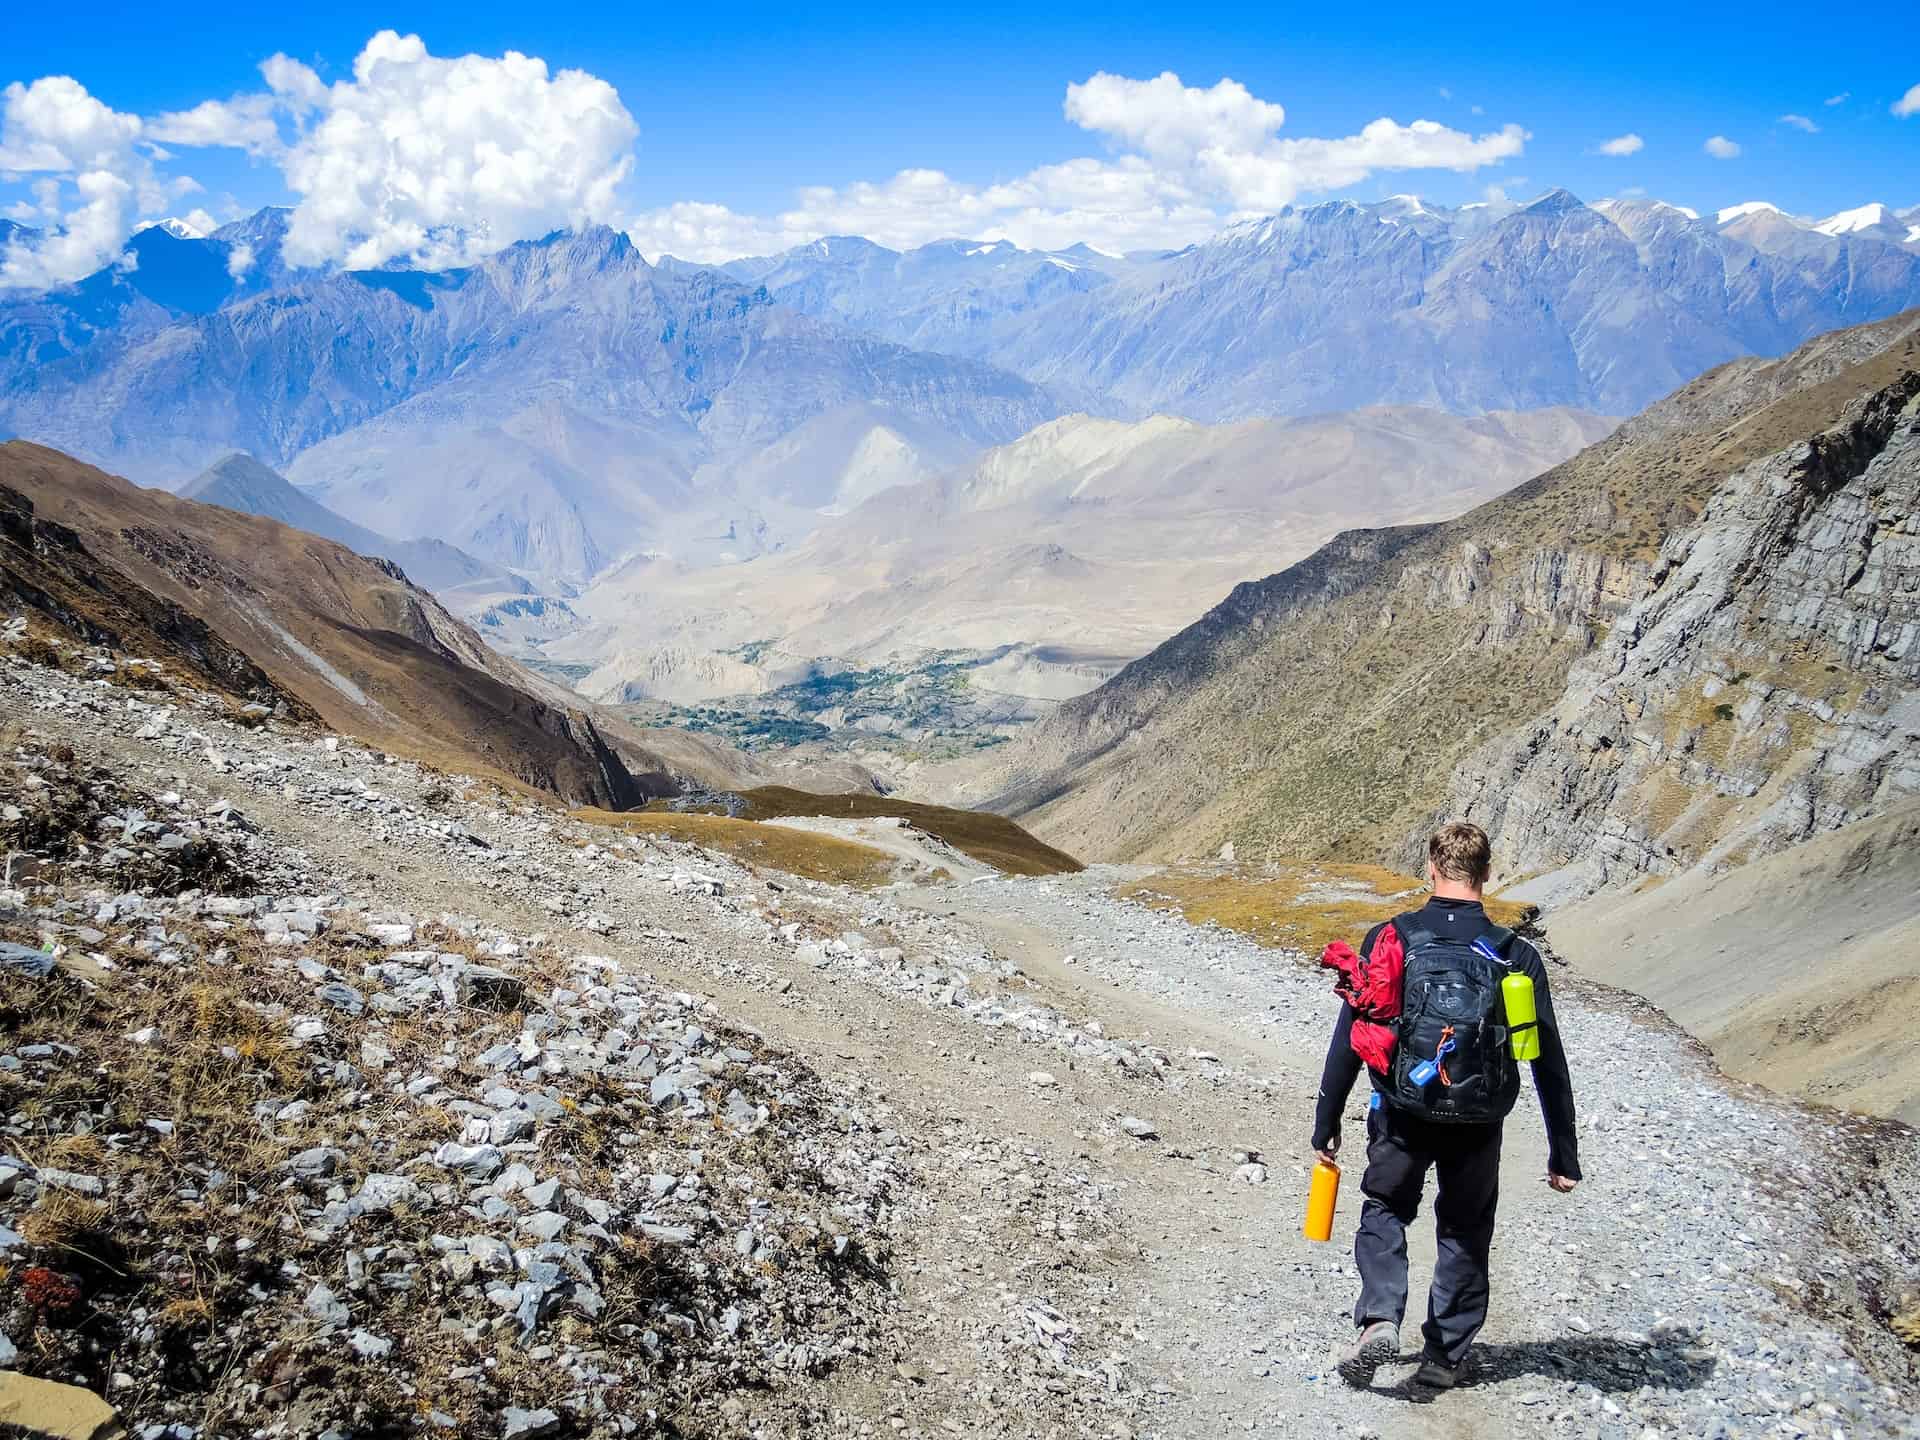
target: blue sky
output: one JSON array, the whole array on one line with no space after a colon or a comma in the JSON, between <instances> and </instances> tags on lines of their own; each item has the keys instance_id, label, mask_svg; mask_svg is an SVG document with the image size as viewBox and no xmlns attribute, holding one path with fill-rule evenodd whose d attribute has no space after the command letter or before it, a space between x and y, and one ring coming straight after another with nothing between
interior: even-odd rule
<instances>
[{"instance_id":1,"label":"blue sky","mask_svg":"<svg viewBox=\"0 0 1920 1440\"><path fill-rule=\"evenodd\" d=\"M592 155L567 154L550 195L515 194L507 205L451 194L437 210L368 216L349 206L314 223L315 254L388 230L362 260L425 230L483 220L498 234L561 214L634 221L658 248L728 250L861 223L895 244L957 229L1054 244L1077 221L1110 246L1178 240L1215 218L1346 193L1364 199L1408 190L1447 204L1482 198L1490 185L1522 197L1561 184L1590 199L1637 190L1705 211L1755 198L1816 215L1874 200L1920 204L1920 117L1892 113L1920 74L1909 6L1848 6L1842 44L1826 7L1745 5L1568 7L1094 6L835 7L597 7L342 4L325 7L20 7L10 16L0 84L69 75L104 110L147 123L118 160L74 156L64 173L17 132L0 138L0 161L41 154L41 168L0 173L0 203L25 222L60 228L84 199L75 180L91 162L123 174L133 193L116 215L201 209L219 220L266 202L314 201L329 186L380 182L351 168L370 160L315 153L299 139L328 111L279 109L280 141L243 148L162 140L165 158L152 158L154 117L264 92L260 63L282 54L328 85L350 77L355 57L379 30L418 36L432 60L519 52L605 81L638 136L610 124ZM1438 161L1408 170L1275 161L1268 141L1355 137L1378 119L1434 121L1448 133L1423 143ZM1246 164L1215 165L1200 154L1213 140L1130 117L1157 104L1196 114L1222 108ZM1117 89L1078 124L1062 110L1068 87L1100 73L1142 83L1171 70L1184 82L1180 94ZM1642 146L1623 158L1596 154L1600 142L1633 134ZM889 185L901 170L937 171L949 184ZM1266 138L1247 129L1265 104L1286 112ZM1153 214L1136 229L1111 218L1128 205ZM563 136L520 136L536 158ZM1212 92L1224 77L1244 86L1246 101ZM1702 148L1715 135L1739 148L1725 159ZM1470 146L1513 126L1526 138ZM97 201L82 221L106 235ZM237 113L200 127L240 129ZM1089 161L1077 177L1045 168ZM801 186L831 189L797 204Z\"/></svg>"}]
</instances>

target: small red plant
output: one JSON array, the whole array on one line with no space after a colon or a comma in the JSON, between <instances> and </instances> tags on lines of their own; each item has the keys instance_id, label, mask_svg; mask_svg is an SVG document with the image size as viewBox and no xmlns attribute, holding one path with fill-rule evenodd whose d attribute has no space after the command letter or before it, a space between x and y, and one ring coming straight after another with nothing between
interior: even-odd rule
<instances>
[{"instance_id":1,"label":"small red plant","mask_svg":"<svg viewBox=\"0 0 1920 1440\"><path fill-rule=\"evenodd\" d=\"M29 1267L21 1273L22 1293L28 1304L43 1318L48 1315L62 1313L72 1308L81 1301L81 1293L77 1285L65 1275L44 1267Z\"/></svg>"}]
</instances>

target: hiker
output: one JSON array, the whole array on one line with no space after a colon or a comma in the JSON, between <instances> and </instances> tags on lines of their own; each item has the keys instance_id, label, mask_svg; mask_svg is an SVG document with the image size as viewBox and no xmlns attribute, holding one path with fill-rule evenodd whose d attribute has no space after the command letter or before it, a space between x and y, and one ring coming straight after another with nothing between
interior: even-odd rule
<instances>
[{"instance_id":1,"label":"hiker","mask_svg":"<svg viewBox=\"0 0 1920 1440\"><path fill-rule=\"evenodd\" d=\"M1456 820L1437 829L1427 844L1431 897L1424 906L1371 929L1357 957L1339 943L1322 962L1347 973L1340 992L1358 999L1366 1014L1344 999L1325 1062L1311 1144L1318 1157L1332 1164L1340 1148L1342 1112L1365 1055L1374 1089L1367 1120L1368 1162L1362 1182L1364 1202L1354 1248L1362 1289L1353 1314L1358 1334L1335 1363L1343 1379L1358 1389L1369 1385L1379 1364L1398 1357L1408 1289L1406 1228L1416 1215L1429 1167L1436 1171L1435 1217L1437 1253L1415 1385L1436 1392L1456 1384L1470 1345L1486 1320L1503 1121L1517 1099L1519 1062L1512 1060L1499 981L1510 971L1532 979L1540 1046L1533 1073L1548 1135L1548 1184L1557 1193L1571 1192L1580 1178L1571 1080L1537 949L1490 921L1481 900L1491 867L1490 841L1480 826ZM1364 978L1375 983L1355 989L1353 961ZM1445 1045L1438 1068L1420 1067ZM1476 938L1492 947L1476 954ZM1375 1004L1390 989L1388 1005Z\"/></svg>"}]
</instances>

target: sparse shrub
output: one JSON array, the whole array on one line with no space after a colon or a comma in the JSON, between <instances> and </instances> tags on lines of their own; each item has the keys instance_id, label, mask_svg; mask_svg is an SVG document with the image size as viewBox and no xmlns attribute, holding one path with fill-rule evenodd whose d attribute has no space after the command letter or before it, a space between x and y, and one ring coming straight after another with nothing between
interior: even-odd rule
<instances>
[{"instance_id":1,"label":"sparse shrub","mask_svg":"<svg viewBox=\"0 0 1920 1440\"><path fill-rule=\"evenodd\" d=\"M123 688L155 693L170 693L174 687L158 670L151 666L138 664L121 664L116 667L112 677L112 683Z\"/></svg>"},{"instance_id":2,"label":"sparse shrub","mask_svg":"<svg viewBox=\"0 0 1920 1440\"><path fill-rule=\"evenodd\" d=\"M40 635L29 633L9 642L8 647L11 653L32 664L58 670L65 670L64 660L60 649Z\"/></svg>"}]
</instances>

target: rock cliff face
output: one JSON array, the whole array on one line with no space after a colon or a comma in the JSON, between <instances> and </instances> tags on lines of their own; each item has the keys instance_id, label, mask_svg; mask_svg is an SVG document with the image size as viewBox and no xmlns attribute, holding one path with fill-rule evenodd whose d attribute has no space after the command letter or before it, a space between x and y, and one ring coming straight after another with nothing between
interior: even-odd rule
<instances>
[{"instance_id":1,"label":"rock cliff face","mask_svg":"<svg viewBox=\"0 0 1920 1440\"><path fill-rule=\"evenodd\" d=\"M1297 566L1239 588L1200 621L999 753L973 791L1078 855L1171 860L1212 855L1230 841L1243 859L1293 855L1402 861L1437 815L1467 810L1494 830L1504 877L1581 867L1560 888L1580 890L1642 874L1751 858L1873 810L1915 787L1915 395L1920 378L1920 316L1822 337L1778 362L1737 362L1686 386L1577 457L1453 522L1343 535Z\"/></svg>"},{"instance_id":2,"label":"rock cliff face","mask_svg":"<svg viewBox=\"0 0 1920 1440\"><path fill-rule=\"evenodd\" d=\"M1489 825L1510 872L1557 871L1558 888L1591 889L1614 881L1747 861L1880 811L1920 788L1920 368L1855 401L1839 425L1743 468L1714 493L1700 522L1668 540L1640 595L1592 657L1573 668L1564 698L1540 719L1487 748L1459 773L1451 790L1455 808Z\"/></svg>"}]
</instances>

